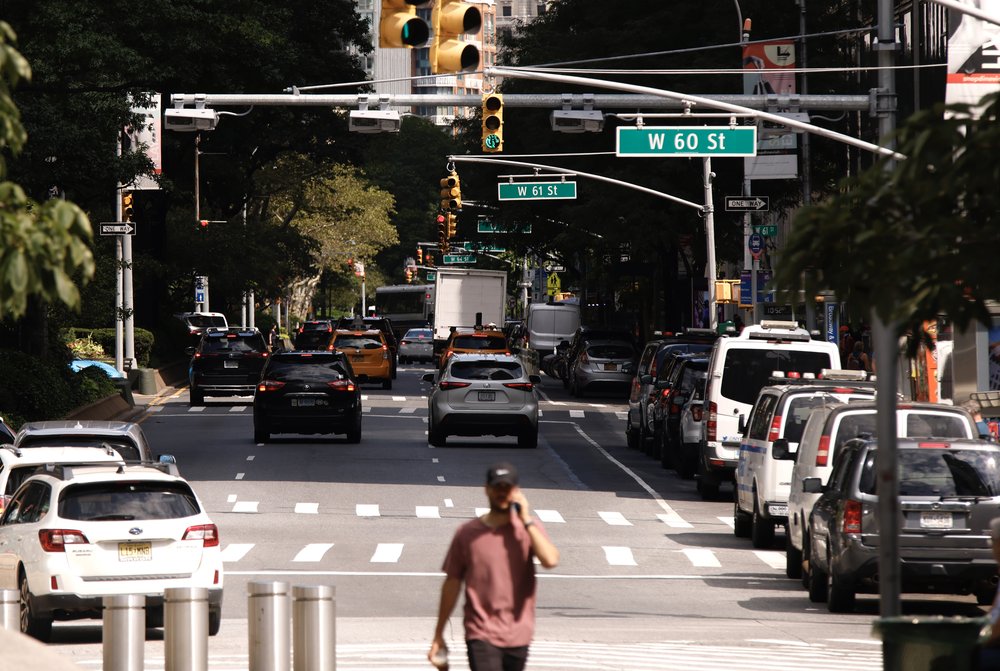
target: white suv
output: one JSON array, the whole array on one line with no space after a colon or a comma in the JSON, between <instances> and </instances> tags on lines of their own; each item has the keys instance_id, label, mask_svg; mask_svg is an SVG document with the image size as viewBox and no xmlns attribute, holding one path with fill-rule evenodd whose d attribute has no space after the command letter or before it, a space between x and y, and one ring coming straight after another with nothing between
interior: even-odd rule
<instances>
[{"instance_id":1,"label":"white suv","mask_svg":"<svg viewBox=\"0 0 1000 671\"><path fill-rule=\"evenodd\" d=\"M12 445L2 445L0 449L0 515L21 483L36 471L47 464L81 465L90 463L109 462L119 462L123 460L120 454L110 446L96 447L35 447L23 450Z\"/></svg>"},{"instance_id":2,"label":"white suv","mask_svg":"<svg viewBox=\"0 0 1000 671\"><path fill-rule=\"evenodd\" d=\"M223 574L218 531L188 483L177 474L176 465L132 466L123 463L74 467L53 465L29 477L16 492L0 519L0 589L17 589L20 596L20 630L41 640L48 640L54 619L100 618L103 596L141 593L146 597L147 625L156 626L162 622L163 592L167 587L200 587L209 589L209 635L219 633L223 587Z\"/></svg>"}]
</instances>

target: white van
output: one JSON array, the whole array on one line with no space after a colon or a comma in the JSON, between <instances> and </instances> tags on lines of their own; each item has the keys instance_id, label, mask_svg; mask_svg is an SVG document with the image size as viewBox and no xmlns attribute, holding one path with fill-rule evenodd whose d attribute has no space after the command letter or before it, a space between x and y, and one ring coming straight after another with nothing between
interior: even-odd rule
<instances>
[{"instance_id":1,"label":"white van","mask_svg":"<svg viewBox=\"0 0 1000 671\"><path fill-rule=\"evenodd\" d=\"M738 460L741 440L740 416L747 417L761 389L767 385L774 371L818 374L824 369L840 369L839 346L835 343L811 339L809 332L801 328L794 322L765 320L758 325L746 326L738 336L720 337L715 343L710 356L704 406L705 440L701 443L696 485L703 499L717 497L720 483L732 481Z\"/></svg>"},{"instance_id":2,"label":"white van","mask_svg":"<svg viewBox=\"0 0 1000 671\"><path fill-rule=\"evenodd\" d=\"M806 423L792 469L791 486L788 501L788 532L786 538L786 575L791 578L802 577L805 585L808 575L803 570L803 549L809 545L809 516L815 503L822 495L803 491L803 479L819 477L825 484L832 469L836 452L846 441L854 438L875 435L877 406L874 402L864 402L815 409ZM961 407L919 402L897 403L897 437L929 437L945 439L978 438L978 430L971 415Z\"/></svg>"},{"instance_id":3,"label":"white van","mask_svg":"<svg viewBox=\"0 0 1000 671\"><path fill-rule=\"evenodd\" d=\"M580 305L575 304L553 303L533 303L528 306L525 332L526 338L524 345L528 348L536 351L541 355L550 354L563 341L570 342L581 323Z\"/></svg>"}]
</instances>

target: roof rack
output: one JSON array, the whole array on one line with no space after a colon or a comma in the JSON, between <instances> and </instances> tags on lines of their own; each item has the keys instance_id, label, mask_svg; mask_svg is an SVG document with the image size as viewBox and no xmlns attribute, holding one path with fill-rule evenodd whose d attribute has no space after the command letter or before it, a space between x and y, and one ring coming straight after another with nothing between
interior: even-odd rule
<instances>
[{"instance_id":1,"label":"roof rack","mask_svg":"<svg viewBox=\"0 0 1000 671\"><path fill-rule=\"evenodd\" d=\"M80 469L98 467L116 467L116 473L122 474L142 468L151 468L172 476L180 477L176 463L162 462L144 462L137 464L128 464L124 461L116 462L99 462L64 464L47 463L36 472L43 472L61 480L71 480L79 474Z\"/></svg>"},{"instance_id":2,"label":"roof rack","mask_svg":"<svg viewBox=\"0 0 1000 671\"><path fill-rule=\"evenodd\" d=\"M810 372L784 371L777 370L773 371L769 379L769 384L825 386L839 386L875 389L876 377L870 373L859 371L835 369L822 369L818 375Z\"/></svg>"},{"instance_id":3,"label":"roof rack","mask_svg":"<svg viewBox=\"0 0 1000 671\"><path fill-rule=\"evenodd\" d=\"M796 322L772 320L764 320L759 324L745 327L740 335L749 339L764 340L782 342L805 342L810 341L811 337L808 332L800 328Z\"/></svg>"}]
</instances>

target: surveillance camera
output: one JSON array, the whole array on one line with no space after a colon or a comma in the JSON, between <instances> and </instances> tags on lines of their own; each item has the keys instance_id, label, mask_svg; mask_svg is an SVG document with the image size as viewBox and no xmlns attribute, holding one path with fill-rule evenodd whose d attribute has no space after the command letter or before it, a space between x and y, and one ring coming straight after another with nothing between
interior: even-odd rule
<instances>
[{"instance_id":1,"label":"surveillance camera","mask_svg":"<svg viewBox=\"0 0 1000 671\"><path fill-rule=\"evenodd\" d=\"M603 131L604 117L602 112L595 110L553 110L550 116L551 127L553 131L574 133L589 132L599 132Z\"/></svg>"},{"instance_id":2,"label":"surveillance camera","mask_svg":"<svg viewBox=\"0 0 1000 671\"><path fill-rule=\"evenodd\" d=\"M218 114L214 109L200 108L167 108L164 114L164 124L166 129L178 131L191 131L210 130L214 129L218 121Z\"/></svg>"},{"instance_id":3,"label":"surveillance camera","mask_svg":"<svg viewBox=\"0 0 1000 671\"><path fill-rule=\"evenodd\" d=\"M351 110L349 117L349 131L367 133L390 132L399 132L401 125L400 115L396 110Z\"/></svg>"}]
</instances>

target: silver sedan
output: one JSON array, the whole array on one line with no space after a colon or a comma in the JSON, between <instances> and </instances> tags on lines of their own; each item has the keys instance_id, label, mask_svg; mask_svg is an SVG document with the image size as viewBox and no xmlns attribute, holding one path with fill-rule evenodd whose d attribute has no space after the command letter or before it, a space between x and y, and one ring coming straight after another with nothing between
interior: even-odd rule
<instances>
[{"instance_id":1,"label":"silver sedan","mask_svg":"<svg viewBox=\"0 0 1000 671\"><path fill-rule=\"evenodd\" d=\"M399 343L399 349L398 358L399 362L404 364L413 361L421 360L434 361L433 342L433 331L430 329L414 328L407 331Z\"/></svg>"},{"instance_id":2,"label":"silver sedan","mask_svg":"<svg viewBox=\"0 0 1000 671\"><path fill-rule=\"evenodd\" d=\"M496 435L515 435L520 448L537 448L538 424L538 404L534 385L541 383L539 375L528 375L517 356L502 354L453 354L439 373L426 373L422 379L435 384L428 397L429 416L428 442L435 447L443 447L448 435L471 436Z\"/></svg>"}]
</instances>

